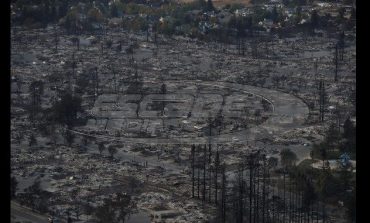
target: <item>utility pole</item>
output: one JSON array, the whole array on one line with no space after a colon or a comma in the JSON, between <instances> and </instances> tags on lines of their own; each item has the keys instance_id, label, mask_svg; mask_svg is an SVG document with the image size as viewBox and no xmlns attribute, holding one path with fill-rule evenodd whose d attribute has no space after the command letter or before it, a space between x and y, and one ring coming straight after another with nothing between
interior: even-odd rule
<instances>
[{"instance_id":1,"label":"utility pole","mask_svg":"<svg viewBox=\"0 0 370 223\"><path fill-rule=\"evenodd\" d=\"M209 144L209 149L208 156L209 154L208 160L209 176L209 186L208 184L209 192L209 201L211 204L211 198L212 194L211 196L212 180L212 168L211 164L212 158L212 151L211 144Z\"/></svg>"},{"instance_id":2,"label":"utility pole","mask_svg":"<svg viewBox=\"0 0 370 223\"><path fill-rule=\"evenodd\" d=\"M265 223L265 210L266 194L265 182L266 180L266 158L267 157L263 156L263 181L262 196L263 200L262 201L262 223Z\"/></svg>"},{"instance_id":3,"label":"utility pole","mask_svg":"<svg viewBox=\"0 0 370 223\"><path fill-rule=\"evenodd\" d=\"M256 212L255 210L256 216L256 222L258 223L259 221L259 192L260 186L259 188L260 170L259 165L257 164L258 166L256 168L256 174L257 172L256 176L257 186L256 201Z\"/></svg>"},{"instance_id":4,"label":"utility pole","mask_svg":"<svg viewBox=\"0 0 370 223\"><path fill-rule=\"evenodd\" d=\"M286 187L285 182L286 182L285 179L286 179L285 176L285 168L284 166L283 175L283 199L284 205L283 218L283 222L285 222L286 210L286 206L285 208L286 204L286 200L285 191L285 185Z\"/></svg>"},{"instance_id":5,"label":"utility pole","mask_svg":"<svg viewBox=\"0 0 370 223\"><path fill-rule=\"evenodd\" d=\"M114 77L113 76L114 80L114 91L116 95L117 93L117 86L116 73L114 69L112 70Z\"/></svg>"},{"instance_id":6,"label":"utility pole","mask_svg":"<svg viewBox=\"0 0 370 223\"><path fill-rule=\"evenodd\" d=\"M221 167L222 175L222 187L221 204L221 222L224 223L226 222L226 184L227 186L225 171L226 173L226 168L224 162Z\"/></svg>"},{"instance_id":7,"label":"utility pole","mask_svg":"<svg viewBox=\"0 0 370 223\"><path fill-rule=\"evenodd\" d=\"M218 198L217 200L218 193L217 195L218 191L218 177L219 161L219 153L218 149L216 153L215 164L215 202L216 206L218 203Z\"/></svg>"},{"instance_id":8,"label":"utility pole","mask_svg":"<svg viewBox=\"0 0 370 223\"><path fill-rule=\"evenodd\" d=\"M99 82L98 71L98 67L95 67L94 84L95 82L95 93L94 91L95 101L97 96L98 96L99 86Z\"/></svg>"},{"instance_id":9,"label":"utility pole","mask_svg":"<svg viewBox=\"0 0 370 223\"><path fill-rule=\"evenodd\" d=\"M315 57L314 62L314 79L316 82L317 76L318 62L318 61Z\"/></svg>"},{"instance_id":10,"label":"utility pole","mask_svg":"<svg viewBox=\"0 0 370 223\"><path fill-rule=\"evenodd\" d=\"M54 35L55 33L54 37L55 45L55 50L57 54L58 51L58 44L59 40L57 28L57 26L55 23L54 28Z\"/></svg>"},{"instance_id":11,"label":"utility pole","mask_svg":"<svg viewBox=\"0 0 370 223\"><path fill-rule=\"evenodd\" d=\"M239 209L239 219L240 223L243 223L243 167L242 165L238 168L240 168L238 172L239 172L239 180L238 178L239 182L239 205L238 203Z\"/></svg>"},{"instance_id":12,"label":"utility pole","mask_svg":"<svg viewBox=\"0 0 370 223\"><path fill-rule=\"evenodd\" d=\"M208 199L209 203L211 203L212 195L212 189L211 191L212 185L212 174L213 170L212 166L209 165L209 182L208 189L209 187L209 191L208 195L209 193L209 197Z\"/></svg>"},{"instance_id":13,"label":"utility pole","mask_svg":"<svg viewBox=\"0 0 370 223\"><path fill-rule=\"evenodd\" d=\"M289 178L289 223L293 222L292 221L292 211L293 207L292 200L293 200L292 195L292 183L290 175Z\"/></svg>"},{"instance_id":14,"label":"utility pole","mask_svg":"<svg viewBox=\"0 0 370 223\"><path fill-rule=\"evenodd\" d=\"M206 165L207 155L206 144L204 144L204 152L203 157L204 155L203 162L203 198L202 196L203 200L203 204L206 200Z\"/></svg>"},{"instance_id":15,"label":"utility pole","mask_svg":"<svg viewBox=\"0 0 370 223\"><path fill-rule=\"evenodd\" d=\"M75 60L74 51L72 54L72 66L71 64L72 68L72 74L68 75L68 81L69 91L72 92L72 77L74 77L75 73Z\"/></svg>"},{"instance_id":16,"label":"utility pole","mask_svg":"<svg viewBox=\"0 0 370 223\"><path fill-rule=\"evenodd\" d=\"M195 180L195 162L194 164L195 156L195 147L194 143L191 147L191 160L192 176L192 198L194 198L194 194Z\"/></svg>"},{"instance_id":17,"label":"utility pole","mask_svg":"<svg viewBox=\"0 0 370 223\"><path fill-rule=\"evenodd\" d=\"M238 34L237 39L237 47L238 55L242 54L241 53L241 46L240 41L241 43L240 38L240 37Z\"/></svg>"},{"instance_id":18,"label":"utility pole","mask_svg":"<svg viewBox=\"0 0 370 223\"><path fill-rule=\"evenodd\" d=\"M334 81L337 82L338 78L338 44L336 44L335 49L334 64L335 62L335 76Z\"/></svg>"},{"instance_id":19,"label":"utility pole","mask_svg":"<svg viewBox=\"0 0 370 223\"><path fill-rule=\"evenodd\" d=\"M319 93L320 91L319 107L320 121L323 122L324 122L325 105L326 100L325 97L325 88L324 81L321 79L319 83Z\"/></svg>"},{"instance_id":20,"label":"utility pole","mask_svg":"<svg viewBox=\"0 0 370 223\"><path fill-rule=\"evenodd\" d=\"M275 206L275 201L274 203L275 195L275 191L274 186L275 188L275 183L271 184L272 186L272 209L271 207L272 211L272 222L275 222L275 211L276 213ZM271 182L271 180L269 177L269 181Z\"/></svg>"},{"instance_id":21,"label":"utility pole","mask_svg":"<svg viewBox=\"0 0 370 223\"><path fill-rule=\"evenodd\" d=\"M38 109L39 101L39 95L38 90L39 92L39 87L37 86L33 86L32 89L32 107L31 118L33 126L34 128L35 126L35 117L37 113Z\"/></svg>"},{"instance_id":22,"label":"utility pole","mask_svg":"<svg viewBox=\"0 0 370 223\"><path fill-rule=\"evenodd\" d=\"M252 222L252 187L253 171L253 159L252 154L249 154L248 158L247 162L248 160L249 174L249 208L250 206L249 211L249 222Z\"/></svg>"},{"instance_id":23,"label":"utility pole","mask_svg":"<svg viewBox=\"0 0 370 223\"><path fill-rule=\"evenodd\" d=\"M198 183L197 181L197 196L199 200L200 196L200 169L198 166L197 170L198 174L197 179Z\"/></svg>"},{"instance_id":24,"label":"utility pole","mask_svg":"<svg viewBox=\"0 0 370 223\"><path fill-rule=\"evenodd\" d=\"M146 21L147 25L146 30L146 40L148 43L149 39L149 29L148 18L149 18L147 14L146 17Z\"/></svg>"}]
</instances>

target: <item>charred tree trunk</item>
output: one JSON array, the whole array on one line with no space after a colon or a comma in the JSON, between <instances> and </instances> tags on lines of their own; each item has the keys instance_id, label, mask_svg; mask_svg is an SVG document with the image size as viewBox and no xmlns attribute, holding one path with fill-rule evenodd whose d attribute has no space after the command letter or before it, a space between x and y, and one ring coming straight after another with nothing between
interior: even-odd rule
<instances>
[{"instance_id":1,"label":"charred tree trunk","mask_svg":"<svg viewBox=\"0 0 370 223\"><path fill-rule=\"evenodd\" d=\"M218 177L219 161L219 152L218 149L216 153L215 164L215 203L217 206L218 202Z\"/></svg>"},{"instance_id":2,"label":"charred tree trunk","mask_svg":"<svg viewBox=\"0 0 370 223\"><path fill-rule=\"evenodd\" d=\"M243 177L243 168L241 165L239 172L239 200L238 198L239 202L238 206L239 208L239 222L242 223L243 223L243 180L244 182Z\"/></svg>"},{"instance_id":3,"label":"charred tree trunk","mask_svg":"<svg viewBox=\"0 0 370 223\"><path fill-rule=\"evenodd\" d=\"M272 183L272 205L271 210L272 208L272 222L277 222L275 218L275 212L276 212L274 199L275 197L275 191L274 186L275 188L275 183Z\"/></svg>"},{"instance_id":4,"label":"charred tree trunk","mask_svg":"<svg viewBox=\"0 0 370 223\"><path fill-rule=\"evenodd\" d=\"M281 194L279 186L279 182L277 180L277 197L281 198L280 197L280 193ZM278 207L277 210L277 222L280 222L280 213Z\"/></svg>"},{"instance_id":5,"label":"charred tree trunk","mask_svg":"<svg viewBox=\"0 0 370 223\"><path fill-rule=\"evenodd\" d=\"M244 37L240 40L242 41L241 44L241 53L244 57L245 53L245 38Z\"/></svg>"},{"instance_id":6,"label":"charred tree trunk","mask_svg":"<svg viewBox=\"0 0 370 223\"><path fill-rule=\"evenodd\" d=\"M263 183L262 194L262 223L265 223L265 210L266 194L265 182L266 180L266 161L264 158L263 163L263 180L262 185Z\"/></svg>"},{"instance_id":7,"label":"charred tree trunk","mask_svg":"<svg viewBox=\"0 0 370 223\"><path fill-rule=\"evenodd\" d=\"M323 219L323 223L326 223L326 213L325 204L326 203L322 202L322 211Z\"/></svg>"},{"instance_id":8,"label":"charred tree trunk","mask_svg":"<svg viewBox=\"0 0 370 223\"><path fill-rule=\"evenodd\" d=\"M316 223L319 223L319 216L320 210L319 203L319 199L317 202L317 212Z\"/></svg>"},{"instance_id":9,"label":"charred tree trunk","mask_svg":"<svg viewBox=\"0 0 370 223\"><path fill-rule=\"evenodd\" d=\"M204 145L203 164L203 194L202 199L203 197L203 202L205 202L206 198L206 166L207 154L206 145Z\"/></svg>"},{"instance_id":10,"label":"charred tree trunk","mask_svg":"<svg viewBox=\"0 0 370 223\"><path fill-rule=\"evenodd\" d=\"M209 183L208 187L209 189L209 193L208 193L209 195L208 200L210 204L212 201L212 189L211 191L212 185L212 178L213 170L212 166L209 166Z\"/></svg>"},{"instance_id":11,"label":"charred tree trunk","mask_svg":"<svg viewBox=\"0 0 370 223\"><path fill-rule=\"evenodd\" d=\"M319 105L320 121L320 122L324 122L325 105L325 88L323 80L320 80L319 87L320 96Z\"/></svg>"},{"instance_id":12,"label":"charred tree trunk","mask_svg":"<svg viewBox=\"0 0 370 223\"><path fill-rule=\"evenodd\" d=\"M285 170L284 168L283 177L283 200L284 206L283 210L284 208L283 213L283 222L285 222L286 210L286 199L285 192L285 188L286 184L285 186L286 181L284 180L286 180L285 175Z\"/></svg>"},{"instance_id":13,"label":"charred tree trunk","mask_svg":"<svg viewBox=\"0 0 370 223\"><path fill-rule=\"evenodd\" d=\"M58 44L59 40L57 28L58 27L54 26L55 36L54 43L55 41L55 51L57 54L58 50Z\"/></svg>"},{"instance_id":14,"label":"charred tree trunk","mask_svg":"<svg viewBox=\"0 0 370 223\"><path fill-rule=\"evenodd\" d=\"M300 218L300 223L303 223L304 222L304 218L303 205L303 191L300 191L300 205L301 209Z\"/></svg>"},{"instance_id":15,"label":"charred tree trunk","mask_svg":"<svg viewBox=\"0 0 370 223\"><path fill-rule=\"evenodd\" d=\"M195 161L194 163L195 159L195 145L192 145L191 150L191 160L192 176L192 198L194 198L195 177Z\"/></svg>"},{"instance_id":16,"label":"charred tree trunk","mask_svg":"<svg viewBox=\"0 0 370 223\"><path fill-rule=\"evenodd\" d=\"M200 197L200 169L198 166L197 170L198 174L197 179L197 196L199 200Z\"/></svg>"},{"instance_id":17,"label":"charred tree trunk","mask_svg":"<svg viewBox=\"0 0 370 223\"><path fill-rule=\"evenodd\" d=\"M248 157L249 173L249 208L249 222L252 222L252 210L253 204L252 206L253 198L253 166L253 159L251 155Z\"/></svg>"},{"instance_id":18,"label":"charred tree trunk","mask_svg":"<svg viewBox=\"0 0 370 223\"><path fill-rule=\"evenodd\" d=\"M293 208L294 212L293 217L293 222L297 222L299 220L297 219L298 213L298 194L297 179L295 179L294 184L294 191L293 198L294 196L293 200L294 198Z\"/></svg>"},{"instance_id":19,"label":"charred tree trunk","mask_svg":"<svg viewBox=\"0 0 370 223\"><path fill-rule=\"evenodd\" d=\"M257 184L257 191L255 195L256 197L256 222L258 223L260 219L259 212L259 204L260 206L259 200L260 180L260 169L258 165L257 168L257 172L256 176L257 180L256 178Z\"/></svg>"},{"instance_id":20,"label":"charred tree trunk","mask_svg":"<svg viewBox=\"0 0 370 223\"><path fill-rule=\"evenodd\" d=\"M211 195L212 189L211 191L212 185L212 168L211 164L212 160L212 151L211 144L209 144L208 161L208 167L209 175L208 173L209 179L209 186L208 184L209 192L209 199L208 199L211 204L211 200L212 194Z\"/></svg>"},{"instance_id":21,"label":"charred tree trunk","mask_svg":"<svg viewBox=\"0 0 370 223\"><path fill-rule=\"evenodd\" d=\"M334 61L335 67L335 74L334 81L337 82L338 78L338 44L336 44L335 49Z\"/></svg>"},{"instance_id":22,"label":"charred tree trunk","mask_svg":"<svg viewBox=\"0 0 370 223\"><path fill-rule=\"evenodd\" d=\"M99 68L95 67L95 74L94 78L95 82L94 80L95 84L95 97L99 96L98 95L99 89L99 82L98 69Z\"/></svg>"},{"instance_id":23,"label":"charred tree trunk","mask_svg":"<svg viewBox=\"0 0 370 223\"><path fill-rule=\"evenodd\" d=\"M292 221L292 216L293 218L292 213L293 206L292 202L293 198L292 191L292 185L291 178L289 175L289 223L293 222Z\"/></svg>"},{"instance_id":24,"label":"charred tree trunk","mask_svg":"<svg viewBox=\"0 0 370 223\"><path fill-rule=\"evenodd\" d=\"M227 186L225 171L225 165L224 163L221 167L222 175L222 184L221 201L221 222L224 223L226 222L226 184Z\"/></svg>"}]
</instances>

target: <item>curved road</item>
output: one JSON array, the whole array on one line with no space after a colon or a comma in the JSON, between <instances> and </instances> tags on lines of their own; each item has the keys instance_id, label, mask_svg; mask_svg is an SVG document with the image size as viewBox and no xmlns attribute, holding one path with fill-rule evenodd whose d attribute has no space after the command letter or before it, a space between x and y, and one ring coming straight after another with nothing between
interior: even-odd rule
<instances>
[{"instance_id":1,"label":"curved road","mask_svg":"<svg viewBox=\"0 0 370 223\"><path fill-rule=\"evenodd\" d=\"M243 144L265 138L268 138L275 134L281 133L290 129L302 127L309 112L307 105L300 99L292 95L274 90L254 86L237 84L236 83L220 82L194 81L167 81L167 84L174 83L178 83L192 85L198 85L196 84L211 86L215 86L223 88L228 88L242 92L246 94L252 94L263 98L269 101L273 106L273 111L271 116L263 123L255 127L231 133L208 137L178 138L135 138L117 137L102 135L97 135L94 137L108 140L121 141L125 143L160 144L202 144L211 142L213 144L227 144L231 143L236 144ZM77 134L84 134L75 130L74 130L70 130Z\"/></svg>"},{"instance_id":2,"label":"curved road","mask_svg":"<svg viewBox=\"0 0 370 223\"><path fill-rule=\"evenodd\" d=\"M11 201L11 211L12 221L10 222L23 222L42 223L48 223L48 217L37 213L29 209L24 207L13 201Z\"/></svg>"}]
</instances>

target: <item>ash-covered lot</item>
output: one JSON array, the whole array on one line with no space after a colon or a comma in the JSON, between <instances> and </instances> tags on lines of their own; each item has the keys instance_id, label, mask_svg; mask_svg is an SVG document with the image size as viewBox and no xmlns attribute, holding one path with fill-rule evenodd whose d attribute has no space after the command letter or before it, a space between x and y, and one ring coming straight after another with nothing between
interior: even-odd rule
<instances>
[{"instance_id":1,"label":"ash-covered lot","mask_svg":"<svg viewBox=\"0 0 370 223\"><path fill-rule=\"evenodd\" d=\"M204 222L213 218L216 212L216 206L191 198L191 144L213 144L213 150L217 149L223 162L228 166L226 172L232 172L242 156L252 150L263 149L270 157L278 157L278 152L283 148L289 148L297 154L299 161L309 158L312 143L322 140L324 131L330 123L343 122L347 116L356 114L352 95L355 91L356 51L355 41L348 38L343 58L340 62L336 82L333 61L335 39L327 37L311 37L303 36L290 39L280 39L272 36L246 42L246 56L236 55L236 45L208 43L182 37L169 38L161 35L156 45L150 37L147 42L144 34L134 34L111 29L106 35L79 35L79 47L71 41L72 36L51 28L29 31L16 26L12 31L11 75L12 79L11 160L12 175L19 181L16 193L22 203L35 205L38 209L55 216L66 216L67 210L75 221L85 222L96 218L94 210L104 204L104 199L119 200L116 196L122 193L130 194L140 215L165 210L174 211L173 218L185 222ZM66 92L81 97L84 121L71 128L52 122L47 114ZM327 100L325 106L325 123L319 121L319 81L324 83ZM252 45L257 45L258 55L252 57ZM58 44L54 40L55 32L58 32ZM144 217L142 222L150 222Z\"/></svg>"}]
</instances>

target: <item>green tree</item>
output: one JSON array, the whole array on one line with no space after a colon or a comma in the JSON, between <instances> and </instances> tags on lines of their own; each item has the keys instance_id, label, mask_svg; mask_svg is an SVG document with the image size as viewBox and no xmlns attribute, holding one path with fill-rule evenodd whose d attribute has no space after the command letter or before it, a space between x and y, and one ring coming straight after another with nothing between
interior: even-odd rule
<instances>
[{"instance_id":1,"label":"green tree","mask_svg":"<svg viewBox=\"0 0 370 223\"><path fill-rule=\"evenodd\" d=\"M344 20L345 8L342 7L338 9L338 21L343 21Z\"/></svg>"},{"instance_id":2,"label":"green tree","mask_svg":"<svg viewBox=\"0 0 370 223\"><path fill-rule=\"evenodd\" d=\"M29 140L29 145L30 147L36 145L37 145L37 140L34 134L31 134Z\"/></svg>"},{"instance_id":3,"label":"green tree","mask_svg":"<svg viewBox=\"0 0 370 223\"><path fill-rule=\"evenodd\" d=\"M110 7L110 16L113 17L118 17L118 8L115 2L113 2Z\"/></svg>"},{"instance_id":4,"label":"green tree","mask_svg":"<svg viewBox=\"0 0 370 223\"><path fill-rule=\"evenodd\" d=\"M34 120L39 113L41 109L41 96L43 95L44 91L44 85L43 81L34 81L30 84L29 88L30 96L31 96L30 113L30 117L33 122Z\"/></svg>"},{"instance_id":5,"label":"green tree","mask_svg":"<svg viewBox=\"0 0 370 223\"><path fill-rule=\"evenodd\" d=\"M69 92L61 97L61 100L56 102L52 107L52 111L54 112L54 117L57 122L61 124L65 125L69 128L75 126L78 119L77 115L80 113L82 114L84 111L81 106L82 100L81 98L77 96L72 96Z\"/></svg>"},{"instance_id":6,"label":"green tree","mask_svg":"<svg viewBox=\"0 0 370 223\"><path fill-rule=\"evenodd\" d=\"M115 146L111 145L108 147L108 151L112 159L113 159L115 154L118 152Z\"/></svg>"},{"instance_id":7,"label":"green tree","mask_svg":"<svg viewBox=\"0 0 370 223\"><path fill-rule=\"evenodd\" d=\"M296 24L300 23L300 22L302 19L302 8L299 6L298 6L295 11L295 22Z\"/></svg>"},{"instance_id":8,"label":"green tree","mask_svg":"<svg viewBox=\"0 0 370 223\"><path fill-rule=\"evenodd\" d=\"M78 13L79 15L77 8L72 6L64 18L62 23L67 30L67 31L72 32L76 32L77 27Z\"/></svg>"},{"instance_id":9,"label":"green tree","mask_svg":"<svg viewBox=\"0 0 370 223\"><path fill-rule=\"evenodd\" d=\"M312 30L313 30L318 27L319 23L319 16L316 10L313 10L311 13L311 26Z\"/></svg>"},{"instance_id":10,"label":"green tree","mask_svg":"<svg viewBox=\"0 0 370 223\"><path fill-rule=\"evenodd\" d=\"M353 7L351 11L350 18L352 20L356 20L356 8Z\"/></svg>"},{"instance_id":11,"label":"green tree","mask_svg":"<svg viewBox=\"0 0 370 223\"><path fill-rule=\"evenodd\" d=\"M339 181L341 186L344 191L350 188L350 186L352 178L352 172L346 168L341 167L339 171Z\"/></svg>"},{"instance_id":12,"label":"green tree","mask_svg":"<svg viewBox=\"0 0 370 223\"><path fill-rule=\"evenodd\" d=\"M122 220L124 223L127 216L131 211L131 210L133 207L131 203L131 196L125 193L124 194L120 193L119 193L114 201L115 205L119 207L117 219L118 217L118 220Z\"/></svg>"},{"instance_id":13,"label":"green tree","mask_svg":"<svg viewBox=\"0 0 370 223\"><path fill-rule=\"evenodd\" d=\"M269 157L268 160L268 166L271 168L275 169L278 165L278 158L274 157Z\"/></svg>"},{"instance_id":14,"label":"green tree","mask_svg":"<svg viewBox=\"0 0 370 223\"><path fill-rule=\"evenodd\" d=\"M131 196L127 194L123 194L119 193L118 195L117 193L115 199L105 199L103 205L96 208L95 213L94 211L95 216L100 223L108 223L125 222L127 216L131 211L134 206L131 201Z\"/></svg>"},{"instance_id":15,"label":"green tree","mask_svg":"<svg viewBox=\"0 0 370 223\"><path fill-rule=\"evenodd\" d=\"M356 137L356 130L354 125L350 119L349 116L344 123L343 126L343 137L349 140L350 140Z\"/></svg>"},{"instance_id":16,"label":"green tree","mask_svg":"<svg viewBox=\"0 0 370 223\"><path fill-rule=\"evenodd\" d=\"M32 208L33 210L36 209L40 211L46 211L47 207L46 208L45 201L46 197L50 196L47 191L42 191L41 187L40 186L40 181L35 181L32 185L28 187L24 190L24 194L22 194L22 197L20 197L21 204Z\"/></svg>"},{"instance_id":17,"label":"green tree","mask_svg":"<svg viewBox=\"0 0 370 223\"><path fill-rule=\"evenodd\" d=\"M82 145L86 146L85 147L89 144L89 140L87 136L83 136L82 141Z\"/></svg>"},{"instance_id":18,"label":"green tree","mask_svg":"<svg viewBox=\"0 0 370 223\"><path fill-rule=\"evenodd\" d=\"M283 149L280 153L281 163L284 168L291 167L296 164L297 158L296 154L289 149Z\"/></svg>"},{"instance_id":19,"label":"green tree","mask_svg":"<svg viewBox=\"0 0 370 223\"><path fill-rule=\"evenodd\" d=\"M334 177L330 170L326 169L320 171L320 175L318 177L316 184L316 189L318 193L321 197L323 199L325 199L331 196L336 196L340 195L344 192L343 191L341 187L340 182L337 178Z\"/></svg>"},{"instance_id":20,"label":"green tree","mask_svg":"<svg viewBox=\"0 0 370 223\"><path fill-rule=\"evenodd\" d=\"M356 221L356 187L351 193L348 200L345 202L345 206L347 209L347 213L348 219L351 223L355 223Z\"/></svg>"},{"instance_id":21,"label":"green tree","mask_svg":"<svg viewBox=\"0 0 370 223\"><path fill-rule=\"evenodd\" d=\"M207 5L206 10L209 11L213 11L214 10L214 6L212 0L207 0Z\"/></svg>"},{"instance_id":22,"label":"green tree","mask_svg":"<svg viewBox=\"0 0 370 223\"><path fill-rule=\"evenodd\" d=\"M67 143L68 146L71 147L74 141L75 137L73 133L69 130L67 129L64 133L64 138Z\"/></svg>"},{"instance_id":23,"label":"green tree","mask_svg":"<svg viewBox=\"0 0 370 223\"><path fill-rule=\"evenodd\" d=\"M20 145L22 141L24 135L20 133L16 133L14 137L15 137L15 141L16 141L18 145Z\"/></svg>"},{"instance_id":24,"label":"green tree","mask_svg":"<svg viewBox=\"0 0 370 223\"><path fill-rule=\"evenodd\" d=\"M104 203L102 206L97 207L94 213L99 223L115 223L115 210L110 200L105 198Z\"/></svg>"},{"instance_id":25,"label":"green tree","mask_svg":"<svg viewBox=\"0 0 370 223\"><path fill-rule=\"evenodd\" d=\"M42 96L44 92L44 82L40 80L38 81L34 81L30 84L29 88L29 92L30 91L32 95Z\"/></svg>"},{"instance_id":26,"label":"green tree","mask_svg":"<svg viewBox=\"0 0 370 223\"><path fill-rule=\"evenodd\" d=\"M100 142L98 145L98 149L100 154L100 156L105 149L105 146L103 142Z\"/></svg>"},{"instance_id":27,"label":"green tree","mask_svg":"<svg viewBox=\"0 0 370 223\"><path fill-rule=\"evenodd\" d=\"M131 55L131 58L130 58L133 62L134 58L135 57L133 57L135 52L134 51L136 48L135 44L132 44L127 47L129 48L126 48L125 52L129 55Z\"/></svg>"},{"instance_id":28,"label":"green tree","mask_svg":"<svg viewBox=\"0 0 370 223\"><path fill-rule=\"evenodd\" d=\"M325 141L327 145L330 150L334 149L340 139L340 134L339 130L335 124L331 124L333 125L330 125L326 133L325 140Z\"/></svg>"},{"instance_id":29,"label":"green tree","mask_svg":"<svg viewBox=\"0 0 370 223\"><path fill-rule=\"evenodd\" d=\"M107 39L105 42L105 45L108 47L106 48L111 48L113 44L113 41L111 39Z\"/></svg>"},{"instance_id":30,"label":"green tree","mask_svg":"<svg viewBox=\"0 0 370 223\"><path fill-rule=\"evenodd\" d=\"M87 18L89 22L94 23L92 22L100 23L104 21L104 17L101 11L97 8L91 8L87 13Z\"/></svg>"},{"instance_id":31,"label":"green tree","mask_svg":"<svg viewBox=\"0 0 370 223\"><path fill-rule=\"evenodd\" d=\"M279 14L278 13L276 6L274 6L271 16L272 21L276 24L278 21Z\"/></svg>"},{"instance_id":32,"label":"green tree","mask_svg":"<svg viewBox=\"0 0 370 223\"><path fill-rule=\"evenodd\" d=\"M204 0L198 0L197 3L197 4L200 10L201 9L206 9L207 5L207 2Z\"/></svg>"},{"instance_id":33,"label":"green tree","mask_svg":"<svg viewBox=\"0 0 370 223\"><path fill-rule=\"evenodd\" d=\"M18 184L18 183L15 177L13 177L15 176L11 177L10 183L11 199L15 197L16 196L16 192Z\"/></svg>"},{"instance_id":34,"label":"green tree","mask_svg":"<svg viewBox=\"0 0 370 223\"><path fill-rule=\"evenodd\" d=\"M328 158L327 149L328 146L326 142L323 142L319 144L315 144L314 143L313 148L310 154L312 158L321 159L323 163L323 167L325 166L325 162L327 159Z\"/></svg>"},{"instance_id":35,"label":"green tree","mask_svg":"<svg viewBox=\"0 0 370 223\"><path fill-rule=\"evenodd\" d=\"M302 180L303 184L302 183L303 191L303 208L306 209L310 206L317 197L313 183L311 179L310 179L306 176L304 176Z\"/></svg>"}]
</instances>

